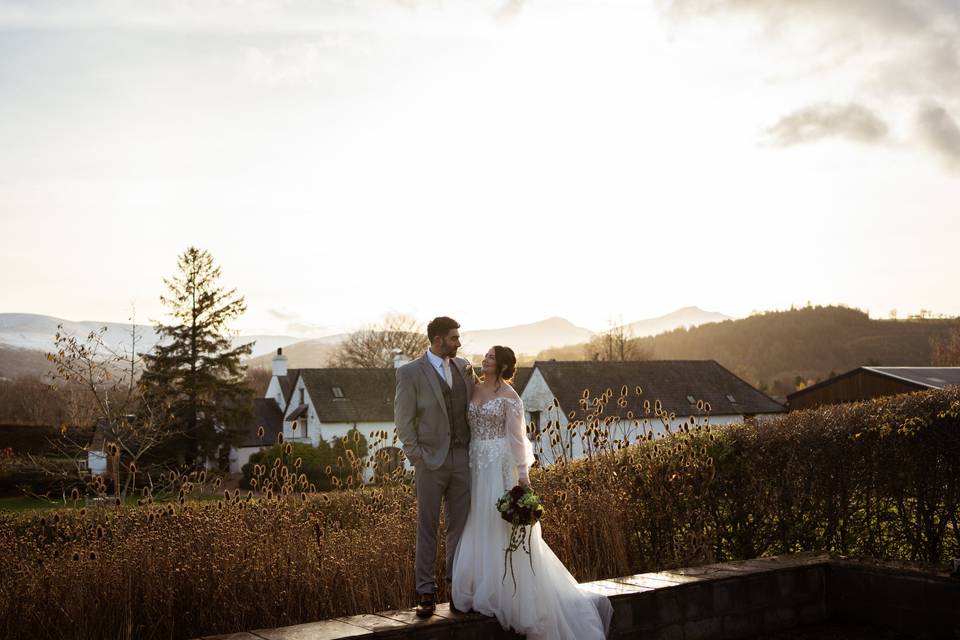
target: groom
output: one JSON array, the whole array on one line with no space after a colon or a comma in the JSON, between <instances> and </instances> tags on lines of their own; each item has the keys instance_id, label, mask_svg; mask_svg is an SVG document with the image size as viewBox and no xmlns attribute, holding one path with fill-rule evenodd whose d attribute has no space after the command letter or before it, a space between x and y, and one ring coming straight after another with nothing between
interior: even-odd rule
<instances>
[{"instance_id":1,"label":"groom","mask_svg":"<svg viewBox=\"0 0 960 640\"><path fill-rule=\"evenodd\" d=\"M470 476L468 447L470 435L467 419L467 408L473 388L473 377L466 360L455 357L460 344L459 323L448 317L437 317L429 323L426 332L431 345L424 356L399 368L396 373L395 422L405 455L415 468L417 515L417 529L415 575L418 598L417 617L429 617L434 613L436 604L435 562L441 500L445 501L447 534L446 545L446 578L449 585L452 577L453 558L467 519L470 506Z\"/></svg>"}]
</instances>

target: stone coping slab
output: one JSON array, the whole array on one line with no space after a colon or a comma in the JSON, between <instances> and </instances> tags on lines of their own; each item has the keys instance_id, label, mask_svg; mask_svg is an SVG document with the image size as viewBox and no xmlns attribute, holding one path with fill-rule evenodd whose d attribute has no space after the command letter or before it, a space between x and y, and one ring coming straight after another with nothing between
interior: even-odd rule
<instances>
[{"instance_id":1,"label":"stone coping slab","mask_svg":"<svg viewBox=\"0 0 960 640\"><path fill-rule=\"evenodd\" d=\"M689 614L699 610L716 613L734 598L749 601L758 597L769 597L764 593L770 589L787 593L793 583L804 575L796 570L818 572L820 578L810 574L815 590L827 567L849 567L888 574L921 576L960 586L960 582L907 564L858 559L820 553L803 553L664 570L580 584L582 589L609 597L616 610L610 636L615 637L617 628L628 629L618 617L622 612L635 611L627 616L643 620L663 618L669 613L693 619ZM422 638L521 638L516 634L500 630L495 619L474 612L464 613L454 612L448 603L440 603L433 617L420 619L412 608L351 616L273 629L262 629L231 634L204 636L202 640L335 640L341 638L382 638L408 636ZM783 613L783 624L823 621L825 607L822 601L818 604L804 603L799 615ZM681 632L682 637L716 637L713 623L706 616L696 623L688 622ZM740 621L730 616L722 621L723 634L732 637L730 629L756 615L748 613ZM803 611L811 611L808 621L804 619ZM682 602L675 599L672 593L681 594ZM776 613L762 615L764 620Z\"/></svg>"}]
</instances>

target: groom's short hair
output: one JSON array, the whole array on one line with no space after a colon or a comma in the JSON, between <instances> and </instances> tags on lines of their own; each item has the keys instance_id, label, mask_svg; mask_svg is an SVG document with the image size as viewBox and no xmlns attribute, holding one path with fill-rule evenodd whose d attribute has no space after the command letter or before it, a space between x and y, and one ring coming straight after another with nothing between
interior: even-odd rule
<instances>
[{"instance_id":1,"label":"groom's short hair","mask_svg":"<svg viewBox=\"0 0 960 640\"><path fill-rule=\"evenodd\" d=\"M446 336L451 330L460 328L459 323L450 317L442 316L433 319L427 326L427 332L428 340L432 343L435 337L440 336Z\"/></svg>"}]
</instances>

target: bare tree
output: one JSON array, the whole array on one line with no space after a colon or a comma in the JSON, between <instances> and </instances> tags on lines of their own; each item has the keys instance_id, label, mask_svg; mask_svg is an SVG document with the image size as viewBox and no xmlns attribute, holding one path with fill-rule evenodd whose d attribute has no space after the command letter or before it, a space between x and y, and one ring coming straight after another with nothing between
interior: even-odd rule
<instances>
[{"instance_id":1,"label":"bare tree","mask_svg":"<svg viewBox=\"0 0 960 640\"><path fill-rule=\"evenodd\" d=\"M418 358L430 346L425 332L417 321L409 316L398 314L392 314L385 317L382 323L351 333L337 348L331 357L331 366L350 368L388 368L393 366L395 354L400 353L410 359Z\"/></svg>"},{"instance_id":2,"label":"bare tree","mask_svg":"<svg viewBox=\"0 0 960 640\"><path fill-rule=\"evenodd\" d=\"M51 442L56 457L73 461L69 468L32 457L34 464L52 476L58 476L66 485L79 479L87 481L88 490L101 497L108 495L107 483L100 477L90 477L87 467L88 454L91 450L90 433L84 426L95 424L94 438L103 442L115 497L121 499L135 489L137 471L153 448L177 435L167 428L167 407L154 406L145 401L140 378L143 367L137 345L140 340L136 325L132 322L128 349L126 344L115 350L104 341L105 327L91 332L83 339L64 333L61 324L55 337L55 350L47 356L55 368L55 381L71 391L67 410L68 418L61 426L61 436Z\"/></svg>"},{"instance_id":3,"label":"bare tree","mask_svg":"<svg viewBox=\"0 0 960 640\"><path fill-rule=\"evenodd\" d=\"M617 323L611 320L607 331L594 336L585 347L588 359L604 361L635 361L648 360L652 358L652 353L641 346L639 341L634 338L631 331L621 322Z\"/></svg>"}]
</instances>

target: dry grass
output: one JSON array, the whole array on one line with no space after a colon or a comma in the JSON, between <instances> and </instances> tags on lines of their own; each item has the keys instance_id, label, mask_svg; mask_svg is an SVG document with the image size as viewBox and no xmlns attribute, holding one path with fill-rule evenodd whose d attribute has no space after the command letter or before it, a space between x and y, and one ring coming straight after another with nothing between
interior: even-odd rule
<instances>
[{"instance_id":1,"label":"dry grass","mask_svg":"<svg viewBox=\"0 0 960 640\"><path fill-rule=\"evenodd\" d=\"M580 581L678 565L801 550L830 550L936 563L960 554L957 520L960 497L960 388L789 415L768 423L712 428L702 420L665 439L614 438L605 430L602 418L583 426L577 437L590 439L593 457L533 471L532 482L548 508L543 521L545 539ZM190 478L175 479L188 488L182 502L66 510L30 514L0 514L0 638L183 638L288 624L412 605L415 507L409 482L400 471L387 475L381 485L323 494L308 494L293 461L259 474L263 497L230 493L216 503L190 500L194 487Z\"/></svg>"}]
</instances>

